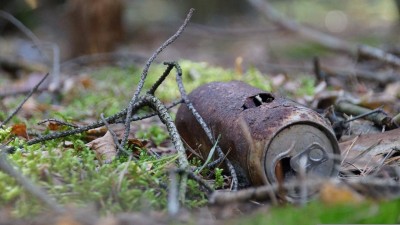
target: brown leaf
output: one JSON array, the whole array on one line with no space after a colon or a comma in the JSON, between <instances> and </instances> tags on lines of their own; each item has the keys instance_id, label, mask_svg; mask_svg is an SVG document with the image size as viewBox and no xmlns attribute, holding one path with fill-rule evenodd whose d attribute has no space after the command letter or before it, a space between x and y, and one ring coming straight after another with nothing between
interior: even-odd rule
<instances>
[{"instance_id":1,"label":"brown leaf","mask_svg":"<svg viewBox=\"0 0 400 225\"><path fill-rule=\"evenodd\" d=\"M375 134L370 134L360 135L360 136L353 145L350 150L355 151L360 153L366 150L372 146L376 146L370 151L370 154L375 155L381 154L388 153L394 148L400 146L400 138L399 140L400 132L400 128L393 130ZM344 142L340 143L340 148L342 153L348 149L352 144L353 140L349 140Z\"/></svg>"},{"instance_id":2,"label":"brown leaf","mask_svg":"<svg viewBox=\"0 0 400 225\"><path fill-rule=\"evenodd\" d=\"M135 134L137 130L133 127L132 127L129 134L128 139L128 144L136 146L140 148L144 147L148 142L147 140L142 140L135 138ZM101 128L92 129L86 132L87 136L88 139L91 140L95 139L100 136L105 135L107 131L108 132L106 127L99 127ZM120 141L124 137L125 127L124 125L120 124L110 124L110 129L114 131Z\"/></svg>"},{"instance_id":3,"label":"brown leaf","mask_svg":"<svg viewBox=\"0 0 400 225\"><path fill-rule=\"evenodd\" d=\"M105 162L109 162L113 160L115 157L117 153L116 145L115 144L111 133L108 131L104 136L96 139L88 143L87 144L88 147L95 151L98 160Z\"/></svg>"},{"instance_id":4,"label":"brown leaf","mask_svg":"<svg viewBox=\"0 0 400 225\"><path fill-rule=\"evenodd\" d=\"M61 126L57 123L53 122L50 121L47 126L49 129L49 130L54 131L60 130Z\"/></svg>"},{"instance_id":5,"label":"brown leaf","mask_svg":"<svg viewBox=\"0 0 400 225\"><path fill-rule=\"evenodd\" d=\"M84 76L80 78L79 81L84 88L87 89L93 87L93 80L88 76Z\"/></svg>"},{"instance_id":6,"label":"brown leaf","mask_svg":"<svg viewBox=\"0 0 400 225\"><path fill-rule=\"evenodd\" d=\"M366 169L367 166L373 167L380 163L384 155L399 147L400 145L400 139L398 138L400 134L400 128L382 133L360 135L357 139L353 139L343 142L339 144L344 160L343 166L347 167L350 165L360 169Z\"/></svg>"},{"instance_id":7,"label":"brown leaf","mask_svg":"<svg viewBox=\"0 0 400 225\"><path fill-rule=\"evenodd\" d=\"M91 129L87 131L86 132L87 135L102 136L107 132L107 128L103 126L104 127L100 127L92 129Z\"/></svg>"},{"instance_id":8,"label":"brown leaf","mask_svg":"<svg viewBox=\"0 0 400 225\"><path fill-rule=\"evenodd\" d=\"M350 188L346 186L343 184L340 185L331 183L332 182L328 182L324 184L323 183L320 193L320 197L323 202L327 204L340 204L355 203L359 203L363 201L363 197Z\"/></svg>"},{"instance_id":9,"label":"brown leaf","mask_svg":"<svg viewBox=\"0 0 400 225\"><path fill-rule=\"evenodd\" d=\"M26 129L26 125L24 124L14 124L12 127L11 133L17 136L27 138L25 139L29 139L29 137Z\"/></svg>"}]
</instances>

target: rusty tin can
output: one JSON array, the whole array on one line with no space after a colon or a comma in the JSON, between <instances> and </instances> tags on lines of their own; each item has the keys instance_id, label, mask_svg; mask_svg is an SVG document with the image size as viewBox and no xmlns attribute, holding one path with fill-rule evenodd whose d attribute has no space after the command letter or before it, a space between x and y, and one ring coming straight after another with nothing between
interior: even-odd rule
<instances>
[{"instance_id":1,"label":"rusty tin can","mask_svg":"<svg viewBox=\"0 0 400 225\"><path fill-rule=\"evenodd\" d=\"M279 97L239 81L217 82L209 83L198 88L189 94L189 98L196 109L211 129L215 140L219 137L218 144L232 162L238 174L239 181L242 187L250 185L255 186L278 182L287 181L297 176L303 168L307 175L313 175L325 177L335 176L338 172L339 159L340 153L337 141L330 125L316 112L293 101ZM176 116L176 125L181 136L190 147L199 152L205 160L212 146L205 133L195 118L186 106L182 105L179 109ZM292 193L290 197L297 198L297 193Z\"/></svg>"}]
</instances>

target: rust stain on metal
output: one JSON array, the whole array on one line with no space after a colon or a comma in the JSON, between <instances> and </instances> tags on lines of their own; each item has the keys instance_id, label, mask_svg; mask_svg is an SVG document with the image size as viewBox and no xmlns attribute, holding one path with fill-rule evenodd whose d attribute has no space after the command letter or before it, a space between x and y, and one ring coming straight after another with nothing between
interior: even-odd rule
<instances>
[{"instance_id":1,"label":"rust stain on metal","mask_svg":"<svg viewBox=\"0 0 400 225\"><path fill-rule=\"evenodd\" d=\"M244 185L261 185L278 181L276 174L277 167L283 168L284 177L290 178L291 174L296 172L299 157L306 154L310 162L305 164L308 170L322 176L331 176L337 174L336 166L338 159L319 159L328 155L340 155L339 148L330 125L316 112L292 101L261 90L238 81L216 82L203 85L192 92L189 97L194 106L213 132L215 140L220 134L219 145L226 154L229 149L228 157L242 176L244 181L251 182ZM194 149L199 149L202 156L206 158L212 146L203 130L186 106L182 105L179 109L176 118L176 125L183 139ZM293 140L296 140L293 150L284 155L283 153L289 149ZM315 150L315 146L322 146L322 156L319 149Z\"/></svg>"}]
</instances>

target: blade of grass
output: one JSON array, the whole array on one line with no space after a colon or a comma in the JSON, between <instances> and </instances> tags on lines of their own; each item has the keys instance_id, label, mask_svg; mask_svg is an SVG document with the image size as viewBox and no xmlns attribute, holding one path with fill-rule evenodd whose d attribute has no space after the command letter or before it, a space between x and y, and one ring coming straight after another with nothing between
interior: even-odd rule
<instances>
[{"instance_id":1,"label":"blade of grass","mask_svg":"<svg viewBox=\"0 0 400 225\"><path fill-rule=\"evenodd\" d=\"M214 154L214 152L215 152L218 141L219 141L220 135L219 135L216 141L211 149L207 158L204 164L197 170L196 170L195 174L199 174L207 165L211 159Z\"/></svg>"}]
</instances>

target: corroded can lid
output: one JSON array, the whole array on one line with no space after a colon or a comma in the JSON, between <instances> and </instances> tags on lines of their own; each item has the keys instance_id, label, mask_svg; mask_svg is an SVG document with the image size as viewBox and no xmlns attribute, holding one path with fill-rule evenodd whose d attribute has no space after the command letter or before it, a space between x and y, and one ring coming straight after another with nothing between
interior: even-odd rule
<instances>
[{"instance_id":1,"label":"corroded can lid","mask_svg":"<svg viewBox=\"0 0 400 225\"><path fill-rule=\"evenodd\" d=\"M267 145L265 150L264 167L267 178L270 183L283 182L288 182L301 176L314 177L329 177L337 175L338 171L338 145L336 140L331 131L319 124L311 122L290 124L279 131ZM288 190L287 197L294 199L300 198L300 194L298 190ZM308 195L314 194L316 190L310 190Z\"/></svg>"}]
</instances>

